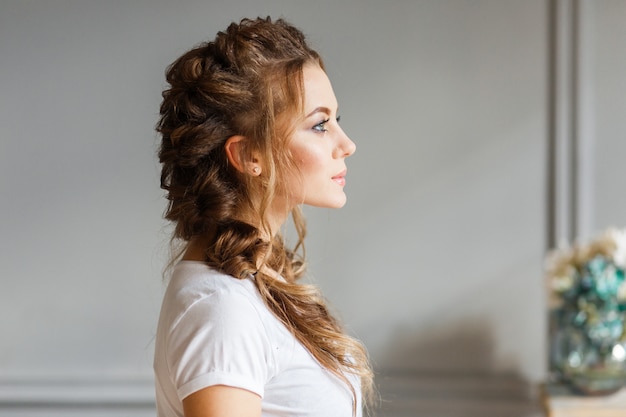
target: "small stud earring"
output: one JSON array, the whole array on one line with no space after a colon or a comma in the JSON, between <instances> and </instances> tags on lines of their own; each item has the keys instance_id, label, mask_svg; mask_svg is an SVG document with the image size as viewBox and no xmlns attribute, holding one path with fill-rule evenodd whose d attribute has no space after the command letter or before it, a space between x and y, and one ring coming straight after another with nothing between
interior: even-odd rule
<instances>
[{"instance_id":1,"label":"small stud earring","mask_svg":"<svg viewBox=\"0 0 626 417\"><path fill-rule=\"evenodd\" d=\"M254 166L256 167L253 167L252 171L254 175L259 175L260 173L260 168L258 166Z\"/></svg>"}]
</instances>

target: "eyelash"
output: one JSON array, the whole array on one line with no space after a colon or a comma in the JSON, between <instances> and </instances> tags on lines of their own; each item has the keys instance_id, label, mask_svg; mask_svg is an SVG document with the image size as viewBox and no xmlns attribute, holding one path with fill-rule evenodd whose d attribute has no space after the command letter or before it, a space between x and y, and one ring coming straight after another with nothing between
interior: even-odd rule
<instances>
[{"instance_id":1,"label":"eyelash","mask_svg":"<svg viewBox=\"0 0 626 417\"><path fill-rule=\"evenodd\" d=\"M313 130L320 133L324 133L328 131L329 130L325 128L326 122L327 124L330 120L330 118L328 118L319 123L314 126L313 125ZM341 116L337 116L336 121L338 123L340 122Z\"/></svg>"}]
</instances>

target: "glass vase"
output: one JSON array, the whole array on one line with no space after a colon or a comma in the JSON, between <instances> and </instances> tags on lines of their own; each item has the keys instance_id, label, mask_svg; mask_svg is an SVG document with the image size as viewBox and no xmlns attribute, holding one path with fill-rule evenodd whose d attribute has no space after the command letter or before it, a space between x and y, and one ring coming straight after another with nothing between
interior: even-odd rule
<instances>
[{"instance_id":1,"label":"glass vase","mask_svg":"<svg viewBox=\"0 0 626 417\"><path fill-rule=\"evenodd\" d=\"M585 395L606 395L617 391L626 385L626 343L619 337L611 337L607 329L607 338L589 337L589 329L577 327L575 317L576 312L569 312L565 310L557 310L552 312L551 327L551 368L556 374L557 380L568 384L576 391Z\"/></svg>"}]
</instances>

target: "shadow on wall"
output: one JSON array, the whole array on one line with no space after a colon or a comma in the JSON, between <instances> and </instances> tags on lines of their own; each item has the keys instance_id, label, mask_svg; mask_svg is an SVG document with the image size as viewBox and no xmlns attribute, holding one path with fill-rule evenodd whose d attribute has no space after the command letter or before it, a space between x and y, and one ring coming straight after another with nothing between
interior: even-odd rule
<instances>
[{"instance_id":1,"label":"shadow on wall","mask_svg":"<svg viewBox=\"0 0 626 417\"><path fill-rule=\"evenodd\" d=\"M496 368L494 341L486 320L467 319L429 329L401 329L391 336L390 341L380 361L380 368L390 371L395 372L455 373L493 373Z\"/></svg>"},{"instance_id":2,"label":"shadow on wall","mask_svg":"<svg viewBox=\"0 0 626 417\"><path fill-rule=\"evenodd\" d=\"M377 366L378 370L376 379L380 396L380 403L375 413L378 417L404 417L420 415L432 417L488 417L492 416L525 417L538 417L543 415L538 401L538 388L510 370L515 368L515 363L503 363L496 359L493 338L486 320L467 319L432 330L400 331L396 333Z\"/></svg>"}]
</instances>

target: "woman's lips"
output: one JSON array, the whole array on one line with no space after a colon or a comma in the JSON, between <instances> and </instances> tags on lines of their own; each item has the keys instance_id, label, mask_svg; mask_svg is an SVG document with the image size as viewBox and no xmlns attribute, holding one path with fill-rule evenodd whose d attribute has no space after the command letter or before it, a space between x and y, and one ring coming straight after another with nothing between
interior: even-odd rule
<instances>
[{"instance_id":1,"label":"woman's lips","mask_svg":"<svg viewBox=\"0 0 626 417\"><path fill-rule=\"evenodd\" d=\"M346 180L345 177L347 173L347 170L345 170L340 173L332 177L333 182L334 181L341 186L343 186L346 184Z\"/></svg>"}]
</instances>

